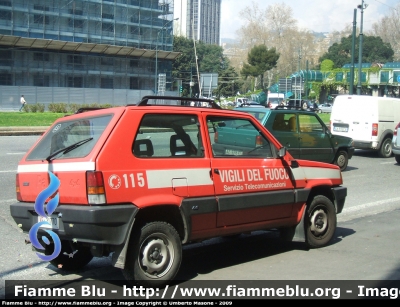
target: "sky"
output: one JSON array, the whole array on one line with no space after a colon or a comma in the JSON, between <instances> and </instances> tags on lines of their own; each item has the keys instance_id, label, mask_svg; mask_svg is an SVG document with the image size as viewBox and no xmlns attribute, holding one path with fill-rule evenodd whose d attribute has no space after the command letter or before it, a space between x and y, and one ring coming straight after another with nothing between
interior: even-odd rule
<instances>
[{"instance_id":1,"label":"sky","mask_svg":"<svg viewBox=\"0 0 400 307\"><path fill-rule=\"evenodd\" d=\"M236 32L243 24L243 20L240 15L240 12L247 7L252 7L252 2L256 3L260 9L264 10L269 6L273 4L284 4L291 7L293 12L293 16L298 22L298 27L316 32L325 32L340 31L344 29L346 25L352 26L355 8L362 3L362 0L282 0L278 1L272 0L222 0L221 7L221 38L236 38ZM388 16L400 1L400 0L364 0L364 4L368 5L363 14L363 31L371 30L372 25L384 16ZM357 9L357 27L360 26L361 11Z\"/></svg>"}]
</instances>

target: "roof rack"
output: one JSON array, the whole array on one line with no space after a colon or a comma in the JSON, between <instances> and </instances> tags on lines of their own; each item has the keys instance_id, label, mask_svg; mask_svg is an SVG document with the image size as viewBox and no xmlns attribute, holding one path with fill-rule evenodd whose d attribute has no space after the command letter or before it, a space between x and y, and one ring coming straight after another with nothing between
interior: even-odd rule
<instances>
[{"instance_id":1,"label":"roof rack","mask_svg":"<svg viewBox=\"0 0 400 307\"><path fill-rule=\"evenodd\" d=\"M169 105L167 106L199 107L203 107L205 106L194 105L190 105L191 102L197 102L201 103L204 102L208 104L208 106L214 109L222 109L219 105L215 103L215 101L211 99L201 98L180 97L178 96L144 96L139 103L135 104L126 104L129 106L135 105L138 106L142 106L157 105L155 104L149 104L149 100L170 100L181 101L181 103L177 105Z\"/></svg>"},{"instance_id":2,"label":"roof rack","mask_svg":"<svg viewBox=\"0 0 400 307\"><path fill-rule=\"evenodd\" d=\"M101 107L85 107L83 108L79 108L74 114L84 113L84 112L97 110L101 109L105 109Z\"/></svg>"},{"instance_id":3,"label":"roof rack","mask_svg":"<svg viewBox=\"0 0 400 307\"><path fill-rule=\"evenodd\" d=\"M296 110L307 111L307 109L304 109L300 106L290 106L286 105L282 106L280 105L276 107L275 106L275 110L281 109L292 110Z\"/></svg>"}]
</instances>

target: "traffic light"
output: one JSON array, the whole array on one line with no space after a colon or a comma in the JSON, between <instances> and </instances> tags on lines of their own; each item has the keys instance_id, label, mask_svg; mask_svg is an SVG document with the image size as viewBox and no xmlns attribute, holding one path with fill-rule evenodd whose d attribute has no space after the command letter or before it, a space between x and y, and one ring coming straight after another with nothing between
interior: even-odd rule
<instances>
[{"instance_id":1,"label":"traffic light","mask_svg":"<svg viewBox=\"0 0 400 307\"><path fill-rule=\"evenodd\" d=\"M183 91L183 86L180 86L179 91L181 94Z\"/></svg>"}]
</instances>

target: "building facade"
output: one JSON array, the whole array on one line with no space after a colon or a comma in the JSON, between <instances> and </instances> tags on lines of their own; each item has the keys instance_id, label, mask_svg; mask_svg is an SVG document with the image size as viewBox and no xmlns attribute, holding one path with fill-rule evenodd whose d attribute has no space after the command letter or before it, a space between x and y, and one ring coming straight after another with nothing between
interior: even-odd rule
<instances>
[{"instance_id":1,"label":"building facade","mask_svg":"<svg viewBox=\"0 0 400 307\"><path fill-rule=\"evenodd\" d=\"M179 19L179 21L174 29L176 35L185 37L189 39L199 40L205 43L220 45L221 2L221 0L174 0L174 17Z\"/></svg>"},{"instance_id":2,"label":"building facade","mask_svg":"<svg viewBox=\"0 0 400 307\"><path fill-rule=\"evenodd\" d=\"M172 90L170 81L172 62L179 54L173 52L173 0L0 0L0 79L1 93L0 102L9 101L11 97L3 97L3 93L9 93L12 89L4 87L14 87L15 93L24 90L35 92L37 102L46 102L37 97L38 90L51 92L52 99L57 96L56 89L63 93L68 89L82 93L74 102L82 103L82 94L88 103L95 102L107 92L106 96L124 102L133 95L138 98L142 95L157 92L158 73L165 74L167 89ZM24 93L29 103L29 93ZM117 98L115 92L123 93ZM88 95L89 92L96 95Z\"/></svg>"}]
</instances>

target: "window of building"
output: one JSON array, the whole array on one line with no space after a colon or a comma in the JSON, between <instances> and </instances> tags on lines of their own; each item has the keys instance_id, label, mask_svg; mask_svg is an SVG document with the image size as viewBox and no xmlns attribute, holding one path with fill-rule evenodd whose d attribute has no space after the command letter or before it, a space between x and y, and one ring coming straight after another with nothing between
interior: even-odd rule
<instances>
[{"instance_id":1,"label":"window of building","mask_svg":"<svg viewBox=\"0 0 400 307\"><path fill-rule=\"evenodd\" d=\"M3 6L7 6L11 7L11 1L9 0L0 0L0 5Z\"/></svg>"},{"instance_id":2,"label":"window of building","mask_svg":"<svg viewBox=\"0 0 400 307\"><path fill-rule=\"evenodd\" d=\"M34 10L45 11L49 11L49 7L47 6L39 5L35 4L34 6Z\"/></svg>"},{"instance_id":3,"label":"window of building","mask_svg":"<svg viewBox=\"0 0 400 307\"><path fill-rule=\"evenodd\" d=\"M33 59L36 61L49 61L49 55L50 54L46 53L35 52L33 55Z\"/></svg>"},{"instance_id":4,"label":"window of building","mask_svg":"<svg viewBox=\"0 0 400 307\"><path fill-rule=\"evenodd\" d=\"M135 68L139 67L139 60L135 59L134 60L130 60L130 67L137 67Z\"/></svg>"},{"instance_id":5,"label":"window of building","mask_svg":"<svg viewBox=\"0 0 400 307\"><path fill-rule=\"evenodd\" d=\"M67 86L69 87L82 88L83 86L83 78L81 77L67 77Z\"/></svg>"},{"instance_id":6,"label":"window of building","mask_svg":"<svg viewBox=\"0 0 400 307\"><path fill-rule=\"evenodd\" d=\"M7 73L0 73L0 85L12 85L12 75Z\"/></svg>"},{"instance_id":7,"label":"window of building","mask_svg":"<svg viewBox=\"0 0 400 307\"><path fill-rule=\"evenodd\" d=\"M75 15L83 15L83 11L79 9L69 9L69 13Z\"/></svg>"},{"instance_id":8,"label":"window of building","mask_svg":"<svg viewBox=\"0 0 400 307\"><path fill-rule=\"evenodd\" d=\"M114 59L112 58L106 57L102 57L101 60L101 65L103 65L112 66L114 63Z\"/></svg>"},{"instance_id":9,"label":"window of building","mask_svg":"<svg viewBox=\"0 0 400 307\"><path fill-rule=\"evenodd\" d=\"M140 79L137 77L130 77L130 89L140 89Z\"/></svg>"},{"instance_id":10,"label":"window of building","mask_svg":"<svg viewBox=\"0 0 400 307\"><path fill-rule=\"evenodd\" d=\"M101 88L112 89L113 89L113 78L110 78L104 77L102 78L101 79Z\"/></svg>"},{"instance_id":11,"label":"window of building","mask_svg":"<svg viewBox=\"0 0 400 307\"><path fill-rule=\"evenodd\" d=\"M45 75L38 74L33 77L33 85L36 86L41 87L46 86L48 87L50 83L49 80L49 76Z\"/></svg>"},{"instance_id":12,"label":"window of building","mask_svg":"<svg viewBox=\"0 0 400 307\"><path fill-rule=\"evenodd\" d=\"M111 23L102 23L102 31L111 32L115 31L114 30L114 25Z\"/></svg>"},{"instance_id":13,"label":"window of building","mask_svg":"<svg viewBox=\"0 0 400 307\"><path fill-rule=\"evenodd\" d=\"M79 28L83 28L84 22L84 20L75 19L71 18L69 18L68 21L68 26L70 27Z\"/></svg>"},{"instance_id":14,"label":"window of building","mask_svg":"<svg viewBox=\"0 0 400 307\"><path fill-rule=\"evenodd\" d=\"M103 13L102 14L102 18L107 19L114 19L114 15L113 14Z\"/></svg>"},{"instance_id":15,"label":"window of building","mask_svg":"<svg viewBox=\"0 0 400 307\"><path fill-rule=\"evenodd\" d=\"M37 24L44 24L48 25L49 23L49 17L47 16L35 14L34 17L34 18L33 22Z\"/></svg>"},{"instance_id":16,"label":"window of building","mask_svg":"<svg viewBox=\"0 0 400 307\"><path fill-rule=\"evenodd\" d=\"M67 58L67 63L70 64L82 64L82 58L81 56L73 55L68 55Z\"/></svg>"},{"instance_id":17,"label":"window of building","mask_svg":"<svg viewBox=\"0 0 400 307\"><path fill-rule=\"evenodd\" d=\"M11 13L10 11L0 10L0 20L6 20L11 21Z\"/></svg>"}]
</instances>

